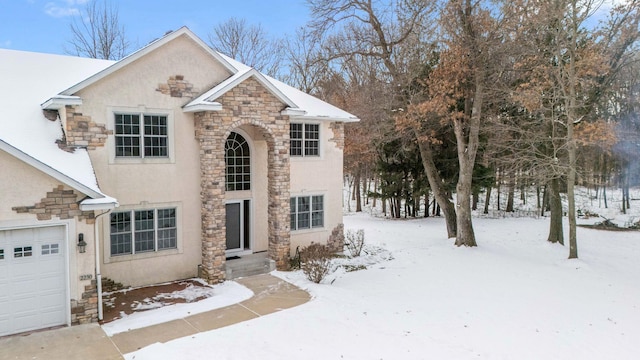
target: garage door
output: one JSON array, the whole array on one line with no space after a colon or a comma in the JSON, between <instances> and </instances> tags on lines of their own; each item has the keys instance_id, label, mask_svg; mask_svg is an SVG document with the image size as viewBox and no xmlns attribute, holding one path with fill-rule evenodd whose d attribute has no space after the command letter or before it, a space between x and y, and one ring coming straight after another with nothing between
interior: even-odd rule
<instances>
[{"instance_id":1,"label":"garage door","mask_svg":"<svg viewBox=\"0 0 640 360\"><path fill-rule=\"evenodd\" d=\"M68 307L67 299L65 226L54 226L0 231L0 336L60 325L66 324Z\"/></svg>"}]
</instances>

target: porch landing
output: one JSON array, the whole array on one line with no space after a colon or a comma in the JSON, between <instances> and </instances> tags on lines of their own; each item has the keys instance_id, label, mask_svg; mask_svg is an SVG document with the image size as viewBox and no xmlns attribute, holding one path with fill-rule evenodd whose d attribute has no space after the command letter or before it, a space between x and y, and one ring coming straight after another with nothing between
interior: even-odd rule
<instances>
[{"instance_id":1,"label":"porch landing","mask_svg":"<svg viewBox=\"0 0 640 360\"><path fill-rule=\"evenodd\" d=\"M229 280L261 274L266 274L276 269L276 264L274 260L268 258L268 252L261 252L248 255L244 255L237 257L231 257L226 260L226 279Z\"/></svg>"}]
</instances>

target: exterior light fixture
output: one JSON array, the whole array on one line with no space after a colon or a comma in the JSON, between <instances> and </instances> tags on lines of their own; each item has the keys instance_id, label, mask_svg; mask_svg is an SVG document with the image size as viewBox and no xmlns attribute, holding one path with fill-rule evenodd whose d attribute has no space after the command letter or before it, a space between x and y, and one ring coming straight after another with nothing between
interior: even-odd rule
<instances>
[{"instance_id":1,"label":"exterior light fixture","mask_svg":"<svg viewBox=\"0 0 640 360\"><path fill-rule=\"evenodd\" d=\"M79 253L85 253L87 244L84 240L84 235L83 233L79 233L78 236L78 241L77 245Z\"/></svg>"}]
</instances>

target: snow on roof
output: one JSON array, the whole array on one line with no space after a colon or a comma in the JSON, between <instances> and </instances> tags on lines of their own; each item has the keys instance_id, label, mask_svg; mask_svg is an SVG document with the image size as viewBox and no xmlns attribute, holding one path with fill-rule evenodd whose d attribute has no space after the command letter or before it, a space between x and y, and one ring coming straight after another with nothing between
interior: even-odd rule
<instances>
[{"instance_id":1,"label":"snow on roof","mask_svg":"<svg viewBox=\"0 0 640 360\"><path fill-rule=\"evenodd\" d=\"M77 149L73 154L60 149L55 141L62 138L62 126L60 120L52 121L45 118L41 106L66 89L113 64L113 61L109 61L57 55L0 49L0 77L3 81L0 91L0 99L2 111L0 118L0 143L2 149L9 152L61 181L93 198L100 198L111 201L116 199L109 198L100 191L88 153L83 149Z\"/></svg>"},{"instance_id":2,"label":"snow on roof","mask_svg":"<svg viewBox=\"0 0 640 360\"><path fill-rule=\"evenodd\" d=\"M356 116L317 98L266 75L223 54L217 53L239 71L228 79L194 100L185 106L185 111L191 108L196 109L202 106L213 105L220 105L214 101L239 83L243 81L248 77L253 76L261 82L277 97L290 107L287 109L293 112L299 111L301 113L291 116L297 119L324 119L334 121L353 122L359 120Z\"/></svg>"}]
</instances>

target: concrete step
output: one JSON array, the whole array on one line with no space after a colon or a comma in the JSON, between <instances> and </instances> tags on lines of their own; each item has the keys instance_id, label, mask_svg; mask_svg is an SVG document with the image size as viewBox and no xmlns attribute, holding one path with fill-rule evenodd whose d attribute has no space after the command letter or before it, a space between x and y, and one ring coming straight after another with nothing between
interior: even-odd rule
<instances>
[{"instance_id":1,"label":"concrete step","mask_svg":"<svg viewBox=\"0 0 640 360\"><path fill-rule=\"evenodd\" d=\"M226 279L230 280L237 278L269 273L275 269L275 261L269 259L266 252L262 253L258 253L244 256L237 258L228 259L226 262Z\"/></svg>"}]
</instances>

